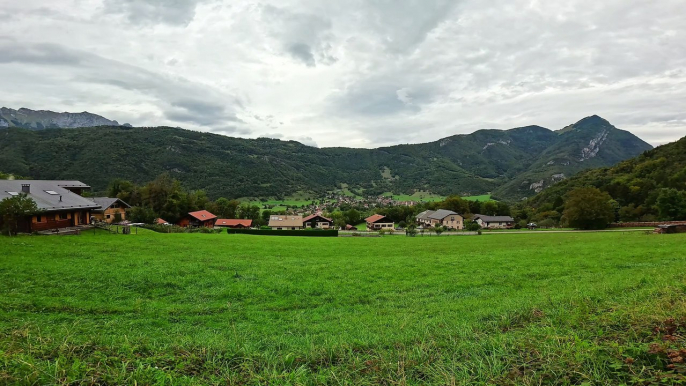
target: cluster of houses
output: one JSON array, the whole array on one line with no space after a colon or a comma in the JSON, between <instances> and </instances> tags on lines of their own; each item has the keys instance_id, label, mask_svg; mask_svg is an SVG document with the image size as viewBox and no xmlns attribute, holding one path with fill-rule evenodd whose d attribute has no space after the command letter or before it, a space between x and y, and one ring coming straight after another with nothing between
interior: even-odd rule
<instances>
[{"instance_id":1,"label":"cluster of houses","mask_svg":"<svg viewBox=\"0 0 686 386\"><path fill-rule=\"evenodd\" d=\"M419 225L425 227L441 227L453 230L461 230L465 228L465 218L461 215L453 211L442 209L434 211L428 210L423 212L416 216L416 220ZM478 214L472 215L472 220L478 223L483 229L511 229L515 227L515 222L513 218L509 216L489 216Z\"/></svg>"},{"instance_id":2,"label":"cluster of houses","mask_svg":"<svg viewBox=\"0 0 686 386\"><path fill-rule=\"evenodd\" d=\"M25 194L35 202L40 214L33 215L21 222L19 232L35 232L86 225L96 222L117 223L126 221L126 211L130 206L118 198L100 197L84 197L83 193L91 187L79 181L13 180L0 180L0 200L21 194ZM271 215L268 226L276 230L329 229L334 227L333 221L319 214L313 214L306 217L295 215ZM205 210L188 213L176 225L189 227L252 228L252 219L221 219ZM424 211L415 218L421 227L436 227L441 226L447 229L458 230L464 229L465 219L462 215L448 210L441 209L434 211ZM484 228L514 228L514 219L508 216L492 216L476 215L472 218ZM375 214L365 219L367 230L394 230L394 222L382 214ZM157 219L157 224L170 224L163 219ZM346 230L357 230L355 226L348 224Z\"/></svg>"}]
</instances>

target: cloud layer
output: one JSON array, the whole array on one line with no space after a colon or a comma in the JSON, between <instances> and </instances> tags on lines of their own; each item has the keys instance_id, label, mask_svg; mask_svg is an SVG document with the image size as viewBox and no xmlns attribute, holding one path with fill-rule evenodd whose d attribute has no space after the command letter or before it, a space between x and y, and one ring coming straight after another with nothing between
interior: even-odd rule
<instances>
[{"instance_id":1,"label":"cloud layer","mask_svg":"<svg viewBox=\"0 0 686 386\"><path fill-rule=\"evenodd\" d=\"M0 0L0 74L7 90L2 101L8 107L92 112L135 125L169 125L246 137L268 136L324 146L370 147L427 141L484 128L504 129L531 124L557 129L594 113L656 145L686 136L686 26L681 20L686 8L684 1L573 0L562 3L537 0L496 0L486 3L475 0L360 0L338 1L292 0L27 0L23 2Z\"/></svg>"}]
</instances>

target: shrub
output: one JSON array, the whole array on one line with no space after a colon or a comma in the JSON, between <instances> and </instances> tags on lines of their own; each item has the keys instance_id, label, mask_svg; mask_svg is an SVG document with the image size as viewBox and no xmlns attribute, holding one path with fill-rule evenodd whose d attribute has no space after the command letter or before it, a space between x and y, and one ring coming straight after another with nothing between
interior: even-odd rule
<instances>
[{"instance_id":1,"label":"shrub","mask_svg":"<svg viewBox=\"0 0 686 386\"><path fill-rule=\"evenodd\" d=\"M474 231L478 231L482 228L481 227L477 222L473 221L469 221L465 222L465 230L473 232Z\"/></svg>"}]
</instances>

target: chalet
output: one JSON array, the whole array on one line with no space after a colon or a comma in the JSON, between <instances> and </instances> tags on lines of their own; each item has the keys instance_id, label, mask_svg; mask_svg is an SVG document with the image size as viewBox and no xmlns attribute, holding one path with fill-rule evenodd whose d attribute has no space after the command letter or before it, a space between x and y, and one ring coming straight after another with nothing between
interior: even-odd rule
<instances>
[{"instance_id":1,"label":"chalet","mask_svg":"<svg viewBox=\"0 0 686 386\"><path fill-rule=\"evenodd\" d=\"M83 191L91 187L79 181L29 180L0 180L0 200L24 194L33 200L38 208L39 213L28 217L19 224L19 232L27 232L40 231L86 225L90 224L90 217L93 210L99 208L99 205L88 199L81 196Z\"/></svg>"},{"instance_id":2,"label":"chalet","mask_svg":"<svg viewBox=\"0 0 686 386\"><path fill-rule=\"evenodd\" d=\"M126 209L130 209L130 205L117 198L99 197L90 198L90 200L98 204L99 208L92 211L92 217L97 221L110 223L119 222L126 220Z\"/></svg>"},{"instance_id":3,"label":"chalet","mask_svg":"<svg viewBox=\"0 0 686 386\"><path fill-rule=\"evenodd\" d=\"M464 217L452 211L441 209L434 211L428 210L417 215L416 220L418 224L424 227L436 227L441 226L450 229L455 229L457 230L464 229Z\"/></svg>"},{"instance_id":4,"label":"chalet","mask_svg":"<svg viewBox=\"0 0 686 386\"><path fill-rule=\"evenodd\" d=\"M489 216L477 214L473 216L473 220L477 222L482 228L489 229L511 229L515 227L515 222L513 218L509 216Z\"/></svg>"},{"instance_id":5,"label":"chalet","mask_svg":"<svg viewBox=\"0 0 686 386\"><path fill-rule=\"evenodd\" d=\"M386 230L394 228L394 223L389 219L385 216L380 214L376 214L365 219L368 230L379 230L386 229Z\"/></svg>"},{"instance_id":6,"label":"chalet","mask_svg":"<svg viewBox=\"0 0 686 386\"><path fill-rule=\"evenodd\" d=\"M252 225L252 219L220 219L215 222L215 227L228 228L237 229L241 229L250 228Z\"/></svg>"},{"instance_id":7,"label":"chalet","mask_svg":"<svg viewBox=\"0 0 686 386\"><path fill-rule=\"evenodd\" d=\"M268 226L276 230L298 230L303 229L303 220L302 216L278 215L271 215Z\"/></svg>"},{"instance_id":8,"label":"chalet","mask_svg":"<svg viewBox=\"0 0 686 386\"><path fill-rule=\"evenodd\" d=\"M352 225L348 224L346 224L345 229L347 231L358 231L358 228Z\"/></svg>"},{"instance_id":9,"label":"chalet","mask_svg":"<svg viewBox=\"0 0 686 386\"><path fill-rule=\"evenodd\" d=\"M319 215L313 214L303 219L303 226L306 228L311 228L328 229L333 227L333 220L324 217Z\"/></svg>"},{"instance_id":10,"label":"chalet","mask_svg":"<svg viewBox=\"0 0 686 386\"><path fill-rule=\"evenodd\" d=\"M211 213L205 210L200 210L202 211L191 212L179 221L178 225L182 227L207 227L209 228L214 227L215 221L217 217Z\"/></svg>"},{"instance_id":11,"label":"chalet","mask_svg":"<svg viewBox=\"0 0 686 386\"><path fill-rule=\"evenodd\" d=\"M155 221L156 224L159 225L170 225L170 223L165 220L161 218L157 218Z\"/></svg>"}]
</instances>

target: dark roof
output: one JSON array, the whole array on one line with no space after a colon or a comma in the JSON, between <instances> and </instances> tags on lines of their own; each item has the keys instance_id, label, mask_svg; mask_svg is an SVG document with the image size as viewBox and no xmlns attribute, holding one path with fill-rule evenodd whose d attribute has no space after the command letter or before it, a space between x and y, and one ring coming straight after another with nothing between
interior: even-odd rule
<instances>
[{"instance_id":1,"label":"dark roof","mask_svg":"<svg viewBox=\"0 0 686 386\"><path fill-rule=\"evenodd\" d=\"M329 222L333 222L333 220L322 216L320 215L314 214L309 216L308 216L303 219L303 222L309 222L309 221L318 217L325 220Z\"/></svg>"},{"instance_id":2,"label":"dark roof","mask_svg":"<svg viewBox=\"0 0 686 386\"><path fill-rule=\"evenodd\" d=\"M34 200L39 210L44 211L55 211L79 209L93 209L99 207L99 205L90 200L70 191L65 187L75 187L88 188L89 186L78 181L29 180L0 180L0 200L11 197L16 193L22 193L22 185L29 185L30 193L27 195Z\"/></svg>"},{"instance_id":3,"label":"dark roof","mask_svg":"<svg viewBox=\"0 0 686 386\"><path fill-rule=\"evenodd\" d=\"M436 212L431 210L427 210L423 212L422 212L416 216L416 219L420 220L425 219L429 219L431 214L435 213Z\"/></svg>"},{"instance_id":4,"label":"dark roof","mask_svg":"<svg viewBox=\"0 0 686 386\"><path fill-rule=\"evenodd\" d=\"M101 197L90 197L89 199L97 204L100 208L97 210L102 211L103 211L111 206L116 202L120 202L120 203L128 208L132 207L131 206L123 201L117 198Z\"/></svg>"},{"instance_id":5,"label":"dark roof","mask_svg":"<svg viewBox=\"0 0 686 386\"><path fill-rule=\"evenodd\" d=\"M452 211L443 209L440 209L428 215L428 218L439 220L442 220L447 217L453 215L458 215L457 213Z\"/></svg>"},{"instance_id":6,"label":"dark roof","mask_svg":"<svg viewBox=\"0 0 686 386\"><path fill-rule=\"evenodd\" d=\"M375 223L385 219L386 221L384 222L391 222L386 216L379 214L375 214L365 219L366 222L371 223Z\"/></svg>"},{"instance_id":7,"label":"dark roof","mask_svg":"<svg viewBox=\"0 0 686 386\"><path fill-rule=\"evenodd\" d=\"M191 212L188 214L192 217L200 221L206 221L214 219L218 218L217 217L211 213L205 210L200 210L202 211Z\"/></svg>"},{"instance_id":8,"label":"dark roof","mask_svg":"<svg viewBox=\"0 0 686 386\"><path fill-rule=\"evenodd\" d=\"M480 219L483 221L488 223L493 222L514 222L513 218L509 216L489 216L477 214L473 216L473 220Z\"/></svg>"},{"instance_id":9,"label":"dark roof","mask_svg":"<svg viewBox=\"0 0 686 386\"><path fill-rule=\"evenodd\" d=\"M73 180L56 180L58 181L54 181L58 186L66 188L82 188L88 189L92 188L88 185L82 182Z\"/></svg>"}]
</instances>

